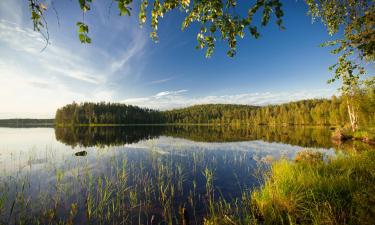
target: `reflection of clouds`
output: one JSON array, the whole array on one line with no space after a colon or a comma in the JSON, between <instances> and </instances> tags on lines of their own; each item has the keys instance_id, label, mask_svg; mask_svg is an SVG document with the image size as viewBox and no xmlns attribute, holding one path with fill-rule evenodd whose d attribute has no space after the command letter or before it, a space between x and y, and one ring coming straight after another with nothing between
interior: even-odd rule
<instances>
[{"instance_id":1,"label":"reflection of clouds","mask_svg":"<svg viewBox=\"0 0 375 225\"><path fill-rule=\"evenodd\" d=\"M253 185L254 177L260 178L269 163L282 157L293 158L298 151L303 150L302 147L285 144L256 141L228 142L224 143L214 142L197 142L189 140L164 136L121 146L103 147L82 147L78 146L74 148L56 141L53 134L54 130L46 128L34 129L3 129L7 135L0 129L0 135L9 139L0 139L0 182L9 182L8 178L12 176L12 185L20 185L22 180L27 178L30 185L28 191L39 193L41 187L46 192L50 191L49 187L55 187L58 183L66 187L73 186L69 193L80 194L83 186L71 182L77 178L91 176L95 178L112 173L121 167L124 158L129 165L139 166L139 161L146 164L154 159L160 162L180 162L189 166L197 155L197 166L208 166L218 172L217 178L227 182L227 176L233 176L232 172L236 169L239 181ZM86 151L87 155L80 157L74 155L81 151ZM13 146L6 151L1 151L1 146L6 145ZM318 151L334 154L333 150L318 149ZM25 143L20 142L19 132L26 141ZM148 172L152 172L152 168L146 169ZM224 181L223 186L227 185Z\"/></svg>"},{"instance_id":2,"label":"reflection of clouds","mask_svg":"<svg viewBox=\"0 0 375 225\"><path fill-rule=\"evenodd\" d=\"M223 143L213 142L215 143L207 142L197 142L180 138L175 138L162 136L162 137L156 139L150 140L145 140L135 144L128 145L129 148L137 148L160 149L164 151L174 153L180 151L200 151L204 150L213 151L233 151L251 153L255 155L260 155L260 157L272 156L276 158L286 157L289 158L293 158L297 152L303 150L303 147L286 144L276 143L270 143L258 140L256 141L230 142ZM328 155L333 155L335 150L329 149L317 148L316 150Z\"/></svg>"},{"instance_id":3,"label":"reflection of clouds","mask_svg":"<svg viewBox=\"0 0 375 225\"><path fill-rule=\"evenodd\" d=\"M77 146L73 150L71 146L65 145L55 140L53 129L49 128L15 129L0 128L0 133L2 138L0 142L0 171L2 171L2 176L8 174L21 171L22 172L33 171L36 173L43 173L43 169L47 166L61 167L66 169L70 166L78 167L84 165L89 169L95 172L100 172L97 165L108 162L110 157L114 157L119 154L126 154L130 152L143 152L144 154L155 153L161 157L165 155L172 155L187 156L192 152L203 152L208 151L220 154L230 154L243 153L250 156L254 160L258 162L263 162L284 157L289 158L294 158L297 152L303 150L303 147L286 144L276 143L270 143L258 140L254 141L230 142L223 143L215 142L197 142L180 138L176 138L164 136L148 140L144 140L134 144L128 144L123 146L105 147L88 147L88 148ZM334 149L315 149L329 156L335 154ZM77 157L73 154L80 151L87 151L87 155L83 157ZM66 171L68 175L71 172ZM21 138L24 141L20 142Z\"/></svg>"}]
</instances>

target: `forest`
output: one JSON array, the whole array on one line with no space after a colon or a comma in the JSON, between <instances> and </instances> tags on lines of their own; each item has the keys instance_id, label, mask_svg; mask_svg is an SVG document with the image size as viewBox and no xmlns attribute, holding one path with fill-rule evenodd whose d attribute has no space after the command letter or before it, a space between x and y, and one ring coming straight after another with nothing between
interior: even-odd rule
<instances>
[{"instance_id":1,"label":"forest","mask_svg":"<svg viewBox=\"0 0 375 225\"><path fill-rule=\"evenodd\" d=\"M340 125L344 125L348 123L348 113L345 99L334 96L330 99L319 99L305 100L277 105L271 105L259 107L240 105L225 105L221 104L207 105L199 105L181 109L165 111L164 114L168 123L214 124L217 125L224 124L247 125L245 124L267 125ZM374 96L366 96L366 100L362 99L368 104L358 104L357 108L359 115L359 124L368 126L375 124L374 103Z\"/></svg>"},{"instance_id":2,"label":"forest","mask_svg":"<svg viewBox=\"0 0 375 225\"><path fill-rule=\"evenodd\" d=\"M150 109L142 108L135 106L117 103L107 103L103 102L97 103L84 103L78 104L74 102L71 104L69 104L61 108L57 109L55 117L55 125L80 125L87 124L91 125L100 124L152 124L164 123L164 118L160 111Z\"/></svg>"},{"instance_id":3,"label":"forest","mask_svg":"<svg viewBox=\"0 0 375 225\"><path fill-rule=\"evenodd\" d=\"M164 111L155 110L117 103L83 103L79 104L75 103L67 105L57 110L55 119L56 125L62 126L71 125L120 124L188 124L232 125L319 125L344 126L349 124L348 107L348 97L338 97L334 96L330 99L318 99L304 100L277 105L257 106L226 104L213 104L197 105L189 107ZM375 94L373 89L363 90L363 91L350 99L358 117L358 125L364 127L371 127L375 126Z\"/></svg>"}]
</instances>

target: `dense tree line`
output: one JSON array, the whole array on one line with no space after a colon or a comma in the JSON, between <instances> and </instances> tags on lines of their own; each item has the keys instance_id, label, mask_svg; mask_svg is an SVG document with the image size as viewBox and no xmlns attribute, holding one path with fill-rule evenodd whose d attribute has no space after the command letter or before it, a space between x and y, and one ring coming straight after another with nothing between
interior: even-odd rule
<instances>
[{"instance_id":1,"label":"dense tree line","mask_svg":"<svg viewBox=\"0 0 375 225\"><path fill-rule=\"evenodd\" d=\"M234 125L238 126L249 125L326 125L343 126L349 124L348 107L348 96L338 97L334 96L330 99L320 99L304 100L277 105L257 106L225 104L215 104L197 105L185 108L163 111L152 110L129 105L114 103L83 103L79 104L75 103L67 105L57 110L56 117L56 125L63 125L92 124L162 124L166 123L171 124L206 124L222 126L225 125ZM363 127L366 126L375 126L375 92L373 88L367 90L363 90L350 99L358 115L358 124Z\"/></svg>"},{"instance_id":2,"label":"dense tree line","mask_svg":"<svg viewBox=\"0 0 375 225\"><path fill-rule=\"evenodd\" d=\"M332 100L322 99L306 100L278 105L273 105L261 107L256 107L236 105L211 104L205 105L199 105L181 109L173 110L165 112L166 120L170 123L186 123L199 124L201 123L218 125L231 124L240 125L255 124L259 125L266 124L291 125L337 125L344 124L347 120L347 110L345 105L334 96Z\"/></svg>"},{"instance_id":3,"label":"dense tree line","mask_svg":"<svg viewBox=\"0 0 375 225\"><path fill-rule=\"evenodd\" d=\"M247 106L243 105L231 105L217 104L199 105L186 108L167 111L164 114L168 123L182 123L224 125L224 124L245 125L255 124L260 125L264 124L285 125L345 125L349 123L349 119L345 97L339 98L334 96L330 99L321 99L305 100L277 105L272 105L260 107ZM358 95L357 103L360 121L358 122L363 126L375 126L375 101L374 94L363 93L362 95Z\"/></svg>"},{"instance_id":4,"label":"dense tree line","mask_svg":"<svg viewBox=\"0 0 375 225\"><path fill-rule=\"evenodd\" d=\"M138 107L124 104L116 103L107 103L103 102L97 103L86 103L88 102L79 104L75 103L69 104L57 110L55 117L55 121L56 125L68 125L91 124L151 124L164 123L164 117L161 112L155 110L143 108Z\"/></svg>"}]
</instances>

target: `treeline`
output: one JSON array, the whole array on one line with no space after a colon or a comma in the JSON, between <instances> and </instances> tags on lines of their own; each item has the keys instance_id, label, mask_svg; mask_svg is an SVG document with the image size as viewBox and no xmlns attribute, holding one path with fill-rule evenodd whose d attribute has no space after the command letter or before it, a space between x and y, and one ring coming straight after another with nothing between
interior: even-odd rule
<instances>
[{"instance_id":1,"label":"treeline","mask_svg":"<svg viewBox=\"0 0 375 225\"><path fill-rule=\"evenodd\" d=\"M299 101L277 105L272 105L260 107L244 105L222 104L214 104L198 105L185 108L165 111L158 111L129 105L114 103L95 103L69 104L57 110L56 115L56 125L92 124L198 124L243 126L244 125L322 125L343 126L349 124L349 119L347 107L347 101L355 101L360 126L375 126L375 95L373 91L361 95L355 99L348 99L334 96L330 99L316 99Z\"/></svg>"},{"instance_id":2,"label":"treeline","mask_svg":"<svg viewBox=\"0 0 375 225\"><path fill-rule=\"evenodd\" d=\"M179 123L183 124L187 123L194 124L208 124L219 125L228 124L241 125L252 124L263 125L267 124L302 125L336 125L345 124L348 119L347 109L345 104L337 98L333 96L332 100L324 99L320 99L306 100L278 105L273 105L261 107L256 107L241 105L229 105L217 104L199 105L186 108L163 112L168 123Z\"/></svg>"},{"instance_id":3,"label":"treeline","mask_svg":"<svg viewBox=\"0 0 375 225\"><path fill-rule=\"evenodd\" d=\"M85 103L77 104L78 103L69 104L63 107L58 109L56 113L55 120L56 125L73 125L96 124L153 124L164 123L165 121L163 114L159 111L150 109L142 108L135 106L117 103L107 103L103 102L97 103L89 103Z\"/></svg>"},{"instance_id":4,"label":"treeline","mask_svg":"<svg viewBox=\"0 0 375 225\"><path fill-rule=\"evenodd\" d=\"M202 124L223 125L227 124L236 125L339 125L343 126L349 123L349 118L347 108L347 101L346 97L339 97L334 96L330 99L319 99L305 100L277 105L272 105L260 107L241 105L234 105L216 104L198 105L181 109L177 109L163 112L167 123L190 124ZM370 93L364 93L356 97L356 99L350 99L350 101L355 101L356 107L359 117L359 126L375 126L375 95L373 91Z\"/></svg>"}]
</instances>

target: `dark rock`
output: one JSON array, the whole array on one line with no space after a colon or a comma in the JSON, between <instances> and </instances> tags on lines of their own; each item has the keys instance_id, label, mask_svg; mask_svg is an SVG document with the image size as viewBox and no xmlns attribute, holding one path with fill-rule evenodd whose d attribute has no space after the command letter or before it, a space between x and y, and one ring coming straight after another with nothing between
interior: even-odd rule
<instances>
[{"instance_id":1,"label":"dark rock","mask_svg":"<svg viewBox=\"0 0 375 225\"><path fill-rule=\"evenodd\" d=\"M87 155L87 151L79 151L81 152L77 152L76 151L75 156L86 156Z\"/></svg>"}]
</instances>

